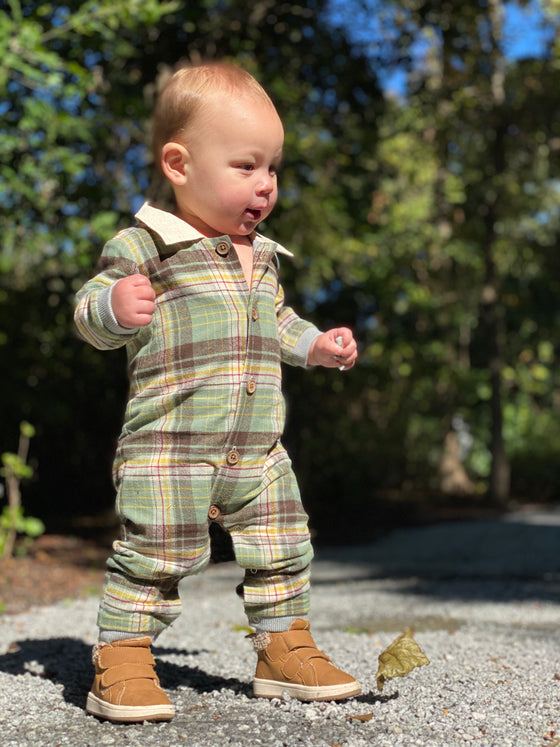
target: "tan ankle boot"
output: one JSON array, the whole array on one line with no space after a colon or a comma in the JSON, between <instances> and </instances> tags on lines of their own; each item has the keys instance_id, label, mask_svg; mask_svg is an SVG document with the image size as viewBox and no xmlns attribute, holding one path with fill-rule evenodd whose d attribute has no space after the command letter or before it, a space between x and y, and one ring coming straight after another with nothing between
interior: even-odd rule
<instances>
[{"instance_id":1,"label":"tan ankle boot","mask_svg":"<svg viewBox=\"0 0 560 747\"><path fill-rule=\"evenodd\" d=\"M353 677L336 668L327 656L318 649L309 631L309 622L297 618L288 631L281 633L261 633L253 635L253 642L258 654L258 662L253 687L255 697L281 698L285 692L294 698L305 701L330 700L341 700L359 694L362 688Z\"/></svg>"},{"instance_id":2,"label":"tan ankle boot","mask_svg":"<svg viewBox=\"0 0 560 747\"><path fill-rule=\"evenodd\" d=\"M118 640L111 644L99 644L94 648L93 661L95 668L95 675L92 687L87 699L86 712L101 718L117 722L151 721L170 720L174 717L174 709L165 693L160 687L159 680L154 670L155 662L150 650L151 638L146 637L132 639Z\"/></svg>"}]
</instances>

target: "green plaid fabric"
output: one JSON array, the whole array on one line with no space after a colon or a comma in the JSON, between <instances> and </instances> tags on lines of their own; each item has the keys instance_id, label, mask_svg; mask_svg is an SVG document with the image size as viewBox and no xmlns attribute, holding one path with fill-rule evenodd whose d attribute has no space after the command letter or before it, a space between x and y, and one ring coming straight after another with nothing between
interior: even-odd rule
<instances>
[{"instance_id":1,"label":"green plaid fabric","mask_svg":"<svg viewBox=\"0 0 560 747\"><path fill-rule=\"evenodd\" d=\"M244 598L247 614L267 616L307 614L311 550L305 514L288 457L280 442L286 412L281 389L281 362L305 367L309 346L319 331L286 306L278 275L278 254L287 252L277 244L255 234L253 283L250 290L229 237L207 239L170 214L145 206L138 215L141 224L119 234L104 247L97 274L78 292L75 319L80 336L101 350L127 345L130 393L114 465L117 506L123 530L110 559L99 619L101 628L129 633L158 632L179 615L178 580L203 568L209 560L208 513L210 505L217 507L217 519L232 535L238 564L245 569ZM133 331L120 329L110 313L110 291L116 280L137 272L148 276L156 293L156 310L150 326Z\"/></svg>"}]
</instances>

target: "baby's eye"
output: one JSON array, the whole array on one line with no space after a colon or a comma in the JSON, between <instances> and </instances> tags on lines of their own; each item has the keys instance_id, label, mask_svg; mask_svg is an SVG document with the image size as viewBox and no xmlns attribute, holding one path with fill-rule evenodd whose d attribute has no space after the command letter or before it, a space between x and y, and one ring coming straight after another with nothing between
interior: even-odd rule
<instances>
[{"instance_id":1,"label":"baby's eye","mask_svg":"<svg viewBox=\"0 0 560 747\"><path fill-rule=\"evenodd\" d=\"M252 171L256 168L254 164L247 163L245 164L239 164L238 166L241 170L248 171Z\"/></svg>"}]
</instances>

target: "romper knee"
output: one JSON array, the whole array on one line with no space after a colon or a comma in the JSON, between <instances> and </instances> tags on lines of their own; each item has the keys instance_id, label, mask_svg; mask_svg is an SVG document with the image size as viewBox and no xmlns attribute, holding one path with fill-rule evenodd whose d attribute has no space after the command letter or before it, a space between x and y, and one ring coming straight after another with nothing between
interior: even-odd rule
<instances>
[{"instance_id":1,"label":"romper knee","mask_svg":"<svg viewBox=\"0 0 560 747\"><path fill-rule=\"evenodd\" d=\"M307 569L313 557L313 549L307 528L299 534L291 533L270 535L266 530L260 531L258 527L240 532L231 531L236 561L241 568L276 573L298 574Z\"/></svg>"},{"instance_id":2,"label":"romper knee","mask_svg":"<svg viewBox=\"0 0 560 747\"><path fill-rule=\"evenodd\" d=\"M113 544L114 551L108 561L108 567L113 570L117 570L131 578L157 584L173 578L179 580L185 577L201 572L208 564L210 560L210 546L209 542L202 548L196 551L187 552L161 551L151 549L148 553L144 548L138 547L133 549L127 542L118 541Z\"/></svg>"}]
</instances>

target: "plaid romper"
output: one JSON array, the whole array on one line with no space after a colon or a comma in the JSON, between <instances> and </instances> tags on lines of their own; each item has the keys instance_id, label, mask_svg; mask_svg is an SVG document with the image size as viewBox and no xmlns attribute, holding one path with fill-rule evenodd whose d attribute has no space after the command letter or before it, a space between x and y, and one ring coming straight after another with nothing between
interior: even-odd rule
<instances>
[{"instance_id":1,"label":"plaid romper","mask_svg":"<svg viewBox=\"0 0 560 747\"><path fill-rule=\"evenodd\" d=\"M127 346L130 387L129 397L112 473L117 491L116 508L123 528L109 560L98 620L101 629L124 633L157 635L181 613L178 581L203 569L210 559L209 519L217 521L231 534L238 565L245 569L243 595L246 614L259 617L307 616L309 604L309 568L312 555L306 516L289 459L280 441L286 411L281 389L281 362L306 367L308 349L319 331L286 306L278 277L277 254L290 252L257 234L253 235L253 283L249 289L230 237L206 238L174 215L145 204L136 216L140 225L124 230L104 246L97 274L78 291L75 320L80 336L100 350ZM148 276L156 294L156 309L150 325L134 330L120 328L111 312L110 295L115 281L137 272Z\"/></svg>"}]
</instances>

